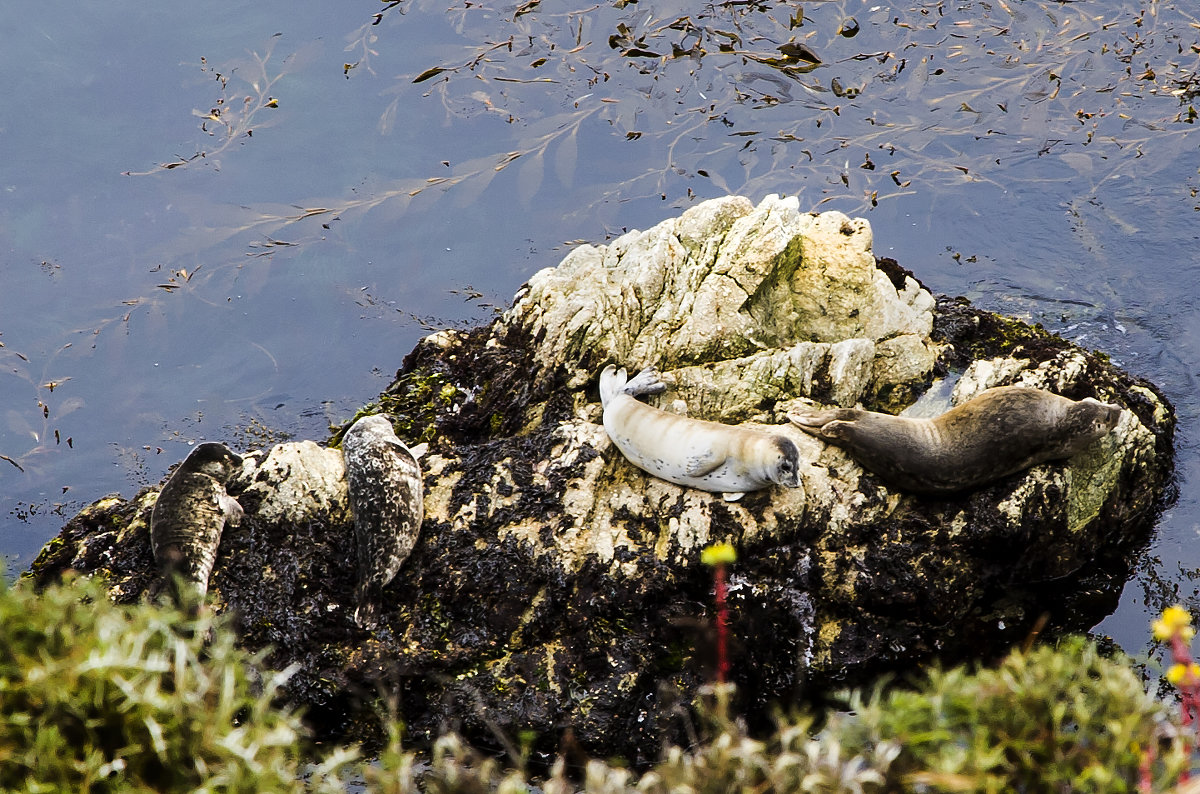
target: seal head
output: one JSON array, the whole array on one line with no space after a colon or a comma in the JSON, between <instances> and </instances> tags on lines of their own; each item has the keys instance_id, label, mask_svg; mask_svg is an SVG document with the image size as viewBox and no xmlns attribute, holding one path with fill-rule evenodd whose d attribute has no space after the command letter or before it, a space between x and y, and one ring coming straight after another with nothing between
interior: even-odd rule
<instances>
[{"instance_id":1,"label":"seal head","mask_svg":"<svg viewBox=\"0 0 1200 794\"><path fill-rule=\"evenodd\" d=\"M775 484L791 487L799 487L799 456L795 444L784 435L685 417L659 410L637 400L637 396L662 392L666 387L654 369L646 368L630 381L625 370L609 364L600 375L600 394L603 407L603 424L611 440L632 464L657 477L681 485L724 494L726 500L735 501L745 493Z\"/></svg>"},{"instance_id":2,"label":"seal head","mask_svg":"<svg viewBox=\"0 0 1200 794\"><path fill-rule=\"evenodd\" d=\"M943 494L974 488L1038 464L1074 456L1111 431L1121 419L1122 408L1090 398L1076 401L1036 388L1007 385L991 389L933 419L901 417L858 409L834 409L791 413L788 419L806 432L842 447L862 466L880 476L887 484L916 493Z\"/></svg>"},{"instance_id":3,"label":"seal head","mask_svg":"<svg viewBox=\"0 0 1200 794\"><path fill-rule=\"evenodd\" d=\"M226 493L225 484L242 465L242 458L220 443L206 442L196 447L176 469L161 490L151 513L151 543L155 562L174 595L179 595L174 589L176 579L191 584L202 598L206 592L225 525L236 526L244 515L240 503Z\"/></svg>"},{"instance_id":4,"label":"seal head","mask_svg":"<svg viewBox=\"0 0 1200 794\"><path fill-rule=\"evenodd\" d=\"M414 547L424 515L422 475L416 454L397 437L389 420L380 414L361 418L347 431L341 443L346 467L350 506L353 514L358 562L355 619L360 626L374 626L382 589L392 581Z\"/></svg>"}]
</instances>

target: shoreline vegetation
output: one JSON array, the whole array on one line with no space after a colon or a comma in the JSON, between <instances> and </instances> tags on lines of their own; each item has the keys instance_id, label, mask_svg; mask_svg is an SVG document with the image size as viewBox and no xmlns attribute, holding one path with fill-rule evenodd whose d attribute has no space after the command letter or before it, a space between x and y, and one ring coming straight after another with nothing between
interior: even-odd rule
<instances>
[{"instance_id":1,"label":"shoreline vegetation","mask_svg":"<svg viewBox=\"0 0 1200 794\"><path fill-rule=\"evenodd\" d=\"M1171 641L1177 665L1167 677L1184 692L1182 718L1166 703L1147 693L1131 660L1080 636L1013 652L993 665L932 669L918 678L844 695L843 708L822 714L778 713L773 731L755 736L732 710L733 686L717 683L703 689L692 711L693 737L689 747L667 747L652 767L635 772L619 760L588 759L568 751L536 764L523 740L510 745L504 758L483 755L450 732L422 752L404 747L400 722L386 717L388 739L369 764L361 747L319 747L310 742L299 712L278 704L278 690L291 671L268 671L259 655L237 649L228 619L203 609L176 609L155 604L113 605L97 578L79 579L37 591L24 582L0 591L0 709L0 788L7 791L172 792L178 791L315 792L585 792L800 791L804 792L979 791L1196 791L1186 778L1194 745L1187 703L1194 701L1196 669L1185 647L1192 631L1188 613L1173 607L1154 627L1156 639Z\"/></svg>"}]
</instances>

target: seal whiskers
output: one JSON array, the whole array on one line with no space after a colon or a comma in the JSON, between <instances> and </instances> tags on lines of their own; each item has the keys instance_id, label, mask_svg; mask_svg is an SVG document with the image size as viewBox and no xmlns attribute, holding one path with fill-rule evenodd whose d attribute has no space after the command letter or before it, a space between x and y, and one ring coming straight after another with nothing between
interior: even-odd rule
<instances>
[{"instance_id":1,"label":"seal whiskers","mask_svg":"<svg viewBox=\"0 0 1200 794\"><path fill-rule=\"evenodd\" d=\"M724 494L726 500L735 501L744 493L776 484L798 488L798 452L794 443L783 435L684 417L659 410L637 400L636 396L659 393L667 388L653 368L646 368L630 380L625 369L609 365L600 375L600 394L603 407L603 424L611 440L631 463L655 476L677 484Z\"/></svg>"}]
</instances>

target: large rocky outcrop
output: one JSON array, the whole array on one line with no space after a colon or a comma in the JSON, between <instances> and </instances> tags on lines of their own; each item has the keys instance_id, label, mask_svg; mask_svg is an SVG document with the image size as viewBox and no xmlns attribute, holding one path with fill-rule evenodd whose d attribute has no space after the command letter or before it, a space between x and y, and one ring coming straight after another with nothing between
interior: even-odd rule
<instances>
[{"instance_id":1,"label":"large rocky outcrop","mask_svg":"<svg viewBox=\"0 0 1200 794\"><path fill-rule=\"evenodd\" d=\"M248 518L225 536L210 588L214 608L235 610L245 645L271 648L275 665L299 665L289 690L328 734L353 733L366 724L355 705L391 693L414 736L456 726L484 742L532 729L547 748L568 732L588 752L651 760L698 686L711 678L711 575L698 561L705 544L729 541L740 553L730 575L735 678L747 714L929 660L990 656L1023 639L1041 615L1052 629L1086 629L1114 607L1136 549L1147 540L1170 480L1174 420L1171 406L1152 386L1037 328L976 310L961 300L935 299L896 263L874 259L869 225L837 213L801 214L794 199L732 197L703 203L651 229L573 251L558 267L534 274L504 316L487 328L434 334L417 345L373 410L386 410L407 442L427 441L425 521L415 550L386 592L378 629L364 633L351 621L354 556L340 452L310 442L281 444L250 461L232 487ZM937 383L956 380L956 401L992 385L1024 381L1075 398L1095 396L1128 408L1117 430L1069 462L1042 466L952 499L921 498L891 490L837 449L782 424L787 409L813 403L898 410ZM632 368L656 364L674 384L657 404L713 420L775 425L801 449L803 488L755 492L736 503L651 478L622 459L601 428L595 378L609 361ZM33 566L32 578L43 582L67 569L105 574L117 599L141 598L154 578L146 527L156 488L128 500L106 497L74 517Z\"/></svg>"}]
</instances>

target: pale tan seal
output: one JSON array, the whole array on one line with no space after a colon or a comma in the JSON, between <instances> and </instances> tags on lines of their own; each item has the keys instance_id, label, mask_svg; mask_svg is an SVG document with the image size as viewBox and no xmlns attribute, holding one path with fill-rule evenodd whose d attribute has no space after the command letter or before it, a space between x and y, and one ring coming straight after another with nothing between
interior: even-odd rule
<instances>
[{"instance_id":1,"label":"pale tan seal","mask_svg":"<svg viewBox=\"0 0 1200 794\"><path fill-rule=\"evenodd\" d=\"M784 435L685 417L659 410L635 399L637 395L662 392L665 388L654 369L647 368L628 381L626 370L610 365L601 372L600 385L604 428L613 442L631 463L657 477L681 485L723 494L726 500L735 501L745 493L777 484L789 487L798 487L798 452L794 443Z\"/></svg>"},{"instance_id":2,"label":"pale tan seal","mask_svg":"<svg viewBox=\"0 0 1200 794\"><path fill-rule=\"evenodd\" d=\"M893 486L918 493L945 494L972 488L1044 462L1071 457L1111 431L1118 424L1122 408L1090 398L1076 401L1040 389L1018 386L1005 386L986 390L977 396L933 419L899 417L860 409L833 409L790 413L788 418L804 431L844 448L857 462Z\"/></svg>"}]
</instances>

